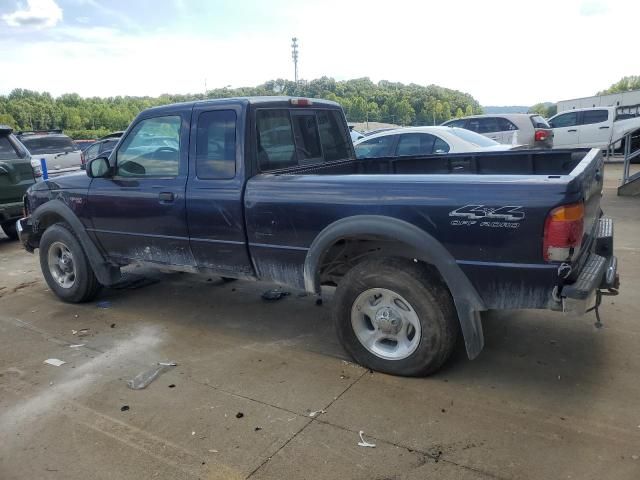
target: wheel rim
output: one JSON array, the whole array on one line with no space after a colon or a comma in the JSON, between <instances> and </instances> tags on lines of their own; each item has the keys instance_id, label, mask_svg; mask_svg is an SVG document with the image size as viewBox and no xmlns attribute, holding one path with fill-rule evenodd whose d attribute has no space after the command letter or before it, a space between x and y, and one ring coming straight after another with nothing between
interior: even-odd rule
<instances>
[{"instance_id":1,"label":"wheel rim","mask_svg":"<svg viewBox=\"0 0 640 480\"><path fill-rule=\"evenodd\" d=\"M74 285L76 277L76 270L73 255L67 246L63 243L58 241L51 244L48 251L48 264L50 273L56 283L61 287L66 289L70 288Z\"/></svg>"},{"instance_id":2,"label":"wheel rim","mask_svg":"<svg viewBox=\"0 0 640 480\"><path fill-rule=\"evenodd\" d=\"M387 360L401 360L410 356L418 347L421 337L421 325L417 314L409 302L400 295L390 290L382 288L372 288L361 293L354 301L351 312L351 322L354 333L362 345L370 352L380 358Z\"/></svg>"}]
</instances>

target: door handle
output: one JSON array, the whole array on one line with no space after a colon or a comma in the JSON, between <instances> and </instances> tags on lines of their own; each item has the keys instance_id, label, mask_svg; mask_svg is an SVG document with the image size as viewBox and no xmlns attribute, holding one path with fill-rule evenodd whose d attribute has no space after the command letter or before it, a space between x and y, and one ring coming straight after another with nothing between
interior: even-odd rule
<instances>
[{"instance_id":1,"label":"door handle","mask_svg":"<svg viewBox=\"0 0 640 480\"><path fill-rule=\"evenodd\" d=\"M160 192L158 196L160 202L173 202L175 198L174 194L171 192Z\"/></svg>"},{"instance_id":2,"label":"door handle","mask_svg":"<svg viewBox=\"0 0 640 480\"><path fill-rule=\"evenodd\" d=\"M599 129L608 129L611 127L607 126L603 126L599 127Z\"/></svg>"},{"instance_id":3,"label":"door handle","mask_svg":"<svg viewBox=\"0 0 640 480\"><path fill-rule=\"evenodd\" d=\"M577 130L575 129L571 129L567 130L567 132L577 132Z\"/></svg>"}]
</instances>

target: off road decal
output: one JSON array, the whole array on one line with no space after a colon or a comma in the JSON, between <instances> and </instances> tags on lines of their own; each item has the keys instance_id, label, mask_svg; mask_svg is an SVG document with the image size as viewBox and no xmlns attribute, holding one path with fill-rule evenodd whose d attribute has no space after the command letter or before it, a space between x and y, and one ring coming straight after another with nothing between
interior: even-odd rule
<instances>
[{"instance_id":1,"label":"off road decal","mask_svg":"<svg viewBox=\"0 0 640 480\"><path fill-rule=\"evenodd\" d=\"M499 228L519 228L520 223L525 217L525 213L522 209L522 206L497 206L497 207L482 205L467 205L452 211L448 213L450 217L457 217L460 219L455 219L450 222L452 226L468 226L479 225L480 227Z\"/></svg>"}]
</instances>

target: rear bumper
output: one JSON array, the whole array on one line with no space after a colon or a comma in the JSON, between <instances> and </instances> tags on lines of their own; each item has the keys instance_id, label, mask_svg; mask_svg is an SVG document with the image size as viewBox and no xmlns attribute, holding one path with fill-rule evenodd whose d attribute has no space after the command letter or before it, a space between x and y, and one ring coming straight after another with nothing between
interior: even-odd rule
<instances>
[{"instance_id":1,"label":"rear bumper","mask_svg":"<svg viewBox=\"0 0 640 480\"><path fill-rule=\"evenodd\" d=\"M613 254L613 221L608 218L601 218L599 222L593 248L573 283L563 286L560 296L563 302L563 310L578 313L583 313L594 304L597 290L618 290L620 282L617 268L618 264L617 259Z\"/></svg>"},{"instance_id":2,"label":"rear bumper","mask_svg":"<svg viewBox=\"0 0 640 480\"><path fill-rule=\"evenodd\" d=\"M32 253L36 246L32 245L31 240L33 235L33 230L30 217L25 217L17 220L16 224L16 228L20 241L23 246L27 251Z\"/></svg>"},{"instance_id":3,"label":"rear bumper","mask_svg":"<svg viewBox=\"0 0 640 480\"><path fill-rule=\"evenodd\" d=\"M0 222L3 223L21 217L23 214L23 202L11 202L13 203L0 204Z\"/></svg>"}]
</instances>

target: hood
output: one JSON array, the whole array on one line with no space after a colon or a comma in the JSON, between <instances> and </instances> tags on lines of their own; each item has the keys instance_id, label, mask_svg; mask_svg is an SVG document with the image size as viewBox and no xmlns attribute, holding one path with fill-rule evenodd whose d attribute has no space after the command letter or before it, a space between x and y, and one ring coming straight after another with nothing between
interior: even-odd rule
<instances>
[{"instance_id":1,"label":"hood","mask_svg":"<svg viewBox=\"0 0 640 480\"><path fill-rule=\"evenodd\" d=\"M38 183L40 189L61 190L59 189L70 190L79 189L84 190L88 189L91 180L83 169L79 171L66 174L60 175Z\"/></svg>"}]
</instances>

